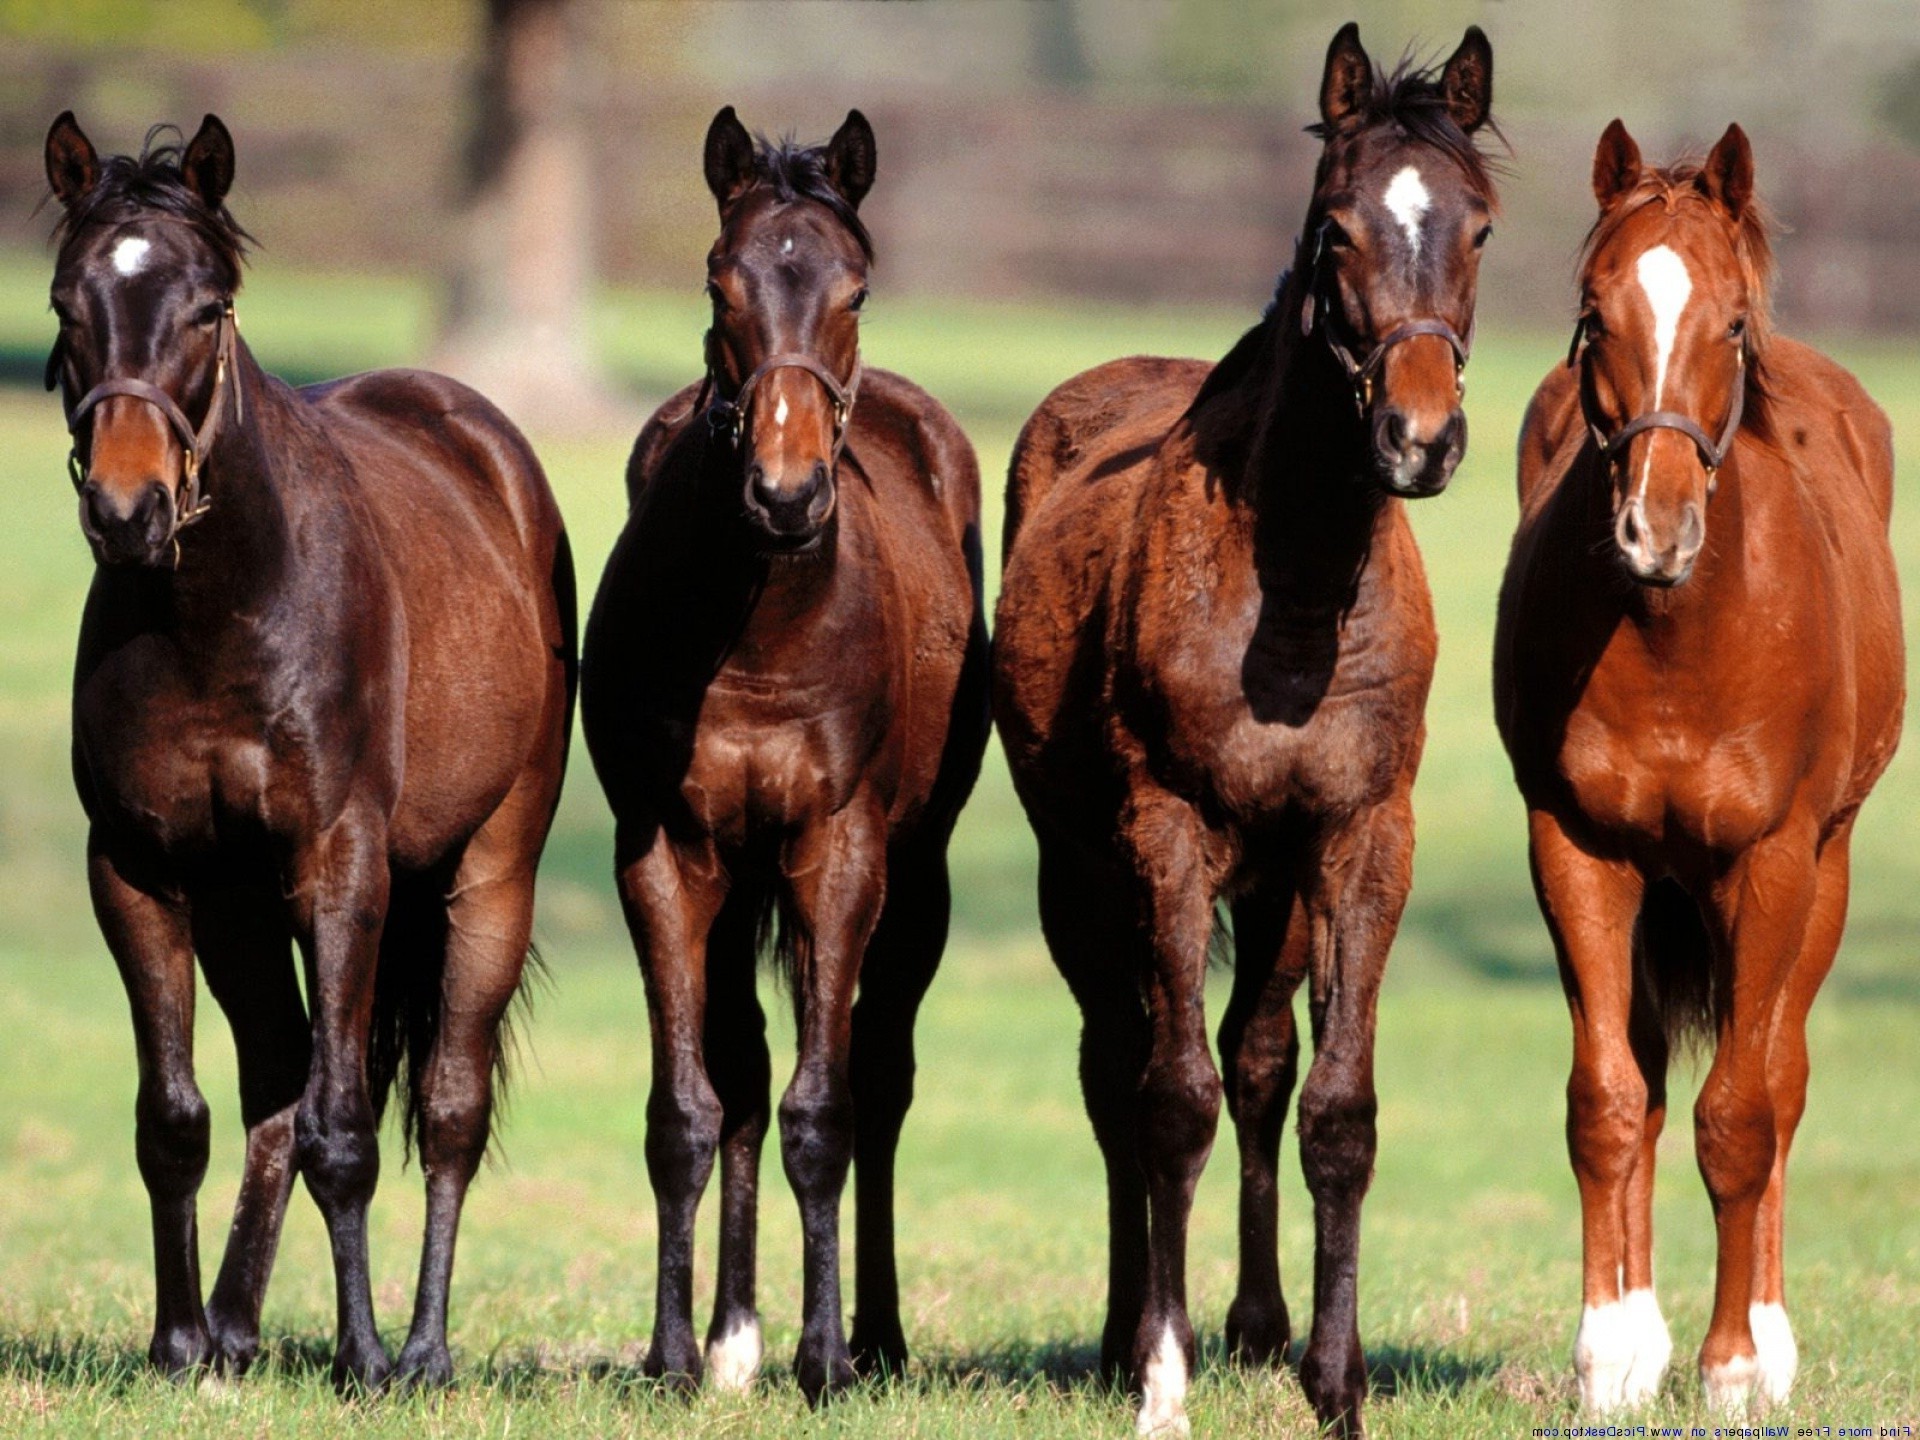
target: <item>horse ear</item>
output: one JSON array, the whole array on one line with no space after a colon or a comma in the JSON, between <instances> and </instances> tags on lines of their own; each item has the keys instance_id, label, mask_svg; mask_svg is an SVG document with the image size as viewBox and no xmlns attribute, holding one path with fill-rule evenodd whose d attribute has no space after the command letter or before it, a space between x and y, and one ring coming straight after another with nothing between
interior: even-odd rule
<instances>
[{"instance_id":1,"label":"horse ear","mask_svg":"<svg viewBox=\"0 0 1920 1440\"><path fill-rule=\"evenodd\" d=\"M217 116L209 113L183 154L181 165L182 176L209 210L219 210L232 184L235 167L234 147L231 135Z\"/></svg>"},{"instance_id":2,"label":"horse ear","mask_svg":"<svg viewBox=\"0 0 1920 1440\"><path fill-rule=\"evenodd\" d=\"M1621 120L1616 117L1604 131L1596 149L1593 165L1592 184L1595 196L1604 211L1619 197L1639 182L1642 171L1640 150Z\"/></svg>"},{"instance_id":3,"label":"horse ear","mask_svg":"<svg viewBox=\"0 0 1920 1440\"><path fill-rule=\"evenodd\" d=\"M754 158L751 137L737 117L733 106L721 108L711 123L704 144L704 167L707 184L723 212L751 182L754 174Z\"/></svg>"},{"instance_id":4,"label":"horse ear","mask_svg":"<svg viewBox=\"0 0 1920 1440\"><path fill-rule=\"evenodd\" d=\"M1350 21L1339 30L1329 46L1320 94L1320 111L1323 123L1330 129L1337 129L1365 106L1373 85L1373 71L1369 58L1361 45L1358 24Z\"/></svg>"},{"instance_id":5,"label":"horse ear","mask_svg":"<svg viewBox=\"0 0 1920 1440\"><path fill-rule=\"evenodd\" d=\"M1484 32L1477 26L1469 26L1460 45L1445 65L1442 76L1442 90L1449 113L1462 131L1470 134L1486 122L1490 114L1492 83L1492 50Z\"/></svg>"},{"instance_id":6,"label":"horse ear","mask_svg":"<svg viewBox=\"0 0 1920 1440\"><path fill-rule=\"evenodd\" d=\"M77 124L72 110L61 112L50 128L45 145L45 167L49 184L54 194L64 206L70 207L91 189L100 177L97 154L92 144Z\"/></svg>"},{"instance_id":7,"label":"horse ear","mask_svg":"<svg viewBox=\"0 0 1920 1440\"><path fill-rule=\"evenodd\" d=\"M874 181L876 165L876 143L871 125L858 109L852 109L826 147L825 166L828 179L856 210Z\"/></svg>"},{"instance_id":8,"label":"horse ear","mask_svg":"<svg viewBox=\"0 0 1920 1440\"><path fill-rule=\"evenodd\" d=\"M1751 145L1739 124L1731 124L1710 153L1703 167L1700 178L1705 193L1724 208L1731 218L1740 219L1752 198L1754 190L1754 169Z\"/></svg>"}]
</instances>

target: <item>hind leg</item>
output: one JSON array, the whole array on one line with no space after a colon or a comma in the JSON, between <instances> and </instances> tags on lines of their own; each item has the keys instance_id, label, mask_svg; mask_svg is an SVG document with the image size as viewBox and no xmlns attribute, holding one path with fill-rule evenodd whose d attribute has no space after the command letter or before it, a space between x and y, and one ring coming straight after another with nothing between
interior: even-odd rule
<instances>
[{"instance_id":1,"label":"hind leg","mask_svg":"<svg viewBox=\"0 0 1920 1440\"><path fill-rule=\"evenodd\" d=\"M722 1198L715 1305L706 1345L707 1382L716 1390L738 1392L750 1388L765 1352L756 1305L757 1259L757 1189L761 1152L770 1117L770 1063L765 1034L766 1022L756 989L756 906L736 889L713 926L708 943L708 998L705 1047L709 1075L721 1108L719 1147Z\"/></svg>"},{"instance_id":2,"label":"hind leg","mask_svg":"<svg viewBox=\"0 0 1920 1440\"><path fill-rule=\"evenodd\" d=\"M245 1373L258 1353L262 1305L294 1179L294 1116L310 1067L311 1032L291 952L291 934L281 902L273 891L236 888L198 897L192 930L210 990L228 1019L236 1048L246 1148L243 1172L223 1261L206 1309L215 1362L231 1374Z\"/></svg>"},{"instance_id":3,"label":"hind leg","mask_svg":"<svg viewBox=\"0 0 1920 1440\"><path fill-rule=\"evenodd\" d=\"M1128 903L1121 878L1080 861L1065 842L1040 835L1039 900L1042 928L1052 957L1083 1013L1079 1071L1084 1101L1104 1163L1108 1203L1108 1301L1101 1342L1101 1370L1111 1383L1125 1380L1144 1303L1147 1259L1148 1206L1145 1179L1135 1144L1137 1097L1148 1049L1147 1016L1140 997L1138 943L1127 921Z\"/></svg>"},{"instance_id":4,"label":"hind leg","mask_svg":"<svg viewBox=\"0 0 1920 1440\"><path fill-rule=\"evenodd\" d=\"M913 1038L918 1009L938 966L947 937L951 901L943 838L939 846L889 857L887 899L862 968L860 994L853 1011L850 1073L855 1119L856 1248L855 1255L856 1306L850 1345L856 1368L863 1374L903 1374L908 1356L900 1314L894 1227L894 1173L898 1139L912 1099L916 1062Z\"/></svg>"},{"instance_id":5,"label":"hind leg","mask_svg":"<svg viewBox=\"0 0 1920 1440\"><path fill-rule=\"evenodd\" d=\"M1797 1373L1798 1351L1785 1307L1783 1245L1785 1175L1790 1147L1805 1107L1809 1065L1805 1026L1814 999L1834 961L1844 928L1849 888L1851 819L1825 845L1819 859L1813 908L1804 944L1785 985L1775 1013L1767 1070L1774 1109L1776 1147L1773 1165L1757 1216L1756 1259L1749 1320L1756 1351L1758 1395L1769 1405L1785 1403Z\"/></svg>"},{"instance_id":6,"label":"hind leg","mask_svg":"<svg viewBox=\"0 0 1920 1440\"><path fill-rule=\"evenodd\" d=\"M1279 1144L1297 1073L1299 1043L1291 1001L1306 969L1307 924L1290 886L1272 888L1241 899L1234 904L1235 971L1233 993L1220 1029L1219 1041L1228 1110L1235 1123L1240 1163L1239 1238L1239 1282L1226 1322L1227 1348L1236 1359L1257 1364L1284 1360L1292 1336L1281 1284L1277 1244Z\"/></svg>"}]
</instances>

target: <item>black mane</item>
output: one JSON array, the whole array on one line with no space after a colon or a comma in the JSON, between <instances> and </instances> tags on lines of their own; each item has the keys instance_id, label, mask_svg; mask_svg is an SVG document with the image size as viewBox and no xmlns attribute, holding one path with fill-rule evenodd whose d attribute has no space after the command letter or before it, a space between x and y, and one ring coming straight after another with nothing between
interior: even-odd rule
<instances>
[{"instance_id":1,"label":"black mane","mask_svg":"<svg viewBox=\"0 0 1920 1440\"><path fill-rule=\"evenodd\" d=\"M184 148L177 127L157 124L148 131L139 156L115 155L102 158L97 183L62 213L51 237L63 252L89 225L120 223L156 212L191 225L212 248L227 273L229 286L237 290L251 235L237 223L224 204L211 210L187 182L180 167ZM175 139L166 143L156 143L170 133Z\"/></svg>"},{"instance_id":2,"label":"black mane","mask_svg":"<svg viewBox=\"0 0 1920 1440\"><path fill-rule=\"evenodd\" d=\"M835 186L826 169L826 146L800 146L790 134L776 143L763 135L756 138L755 165L759 182L772 187L781 201L808 200L826 206L851 232L869 263L874 259L872 240L857 212Z\"/></svg>"},{"instance_id":3,"label":"black mane","mask_svg":"<svg viewBox=\"0 0 1920 1440\"><path fill-rule=\"evenodd\" d=\"M1394 124L1411 140L1437 148L1460 164L1473 184L1490 203L1494 199L1496 163L1479 149L1475 137L1462 130L1448 107L1441 79L1441 66L1419 66L1407 55L1390 72L1374 71L1372 88L1356 113L1336 128L1320 121L1306 127L1308 133L1326 142L1381 124ZM1481 128L1505 143L1498 126L1490 116Z\"/></svg>"}]
</instances>

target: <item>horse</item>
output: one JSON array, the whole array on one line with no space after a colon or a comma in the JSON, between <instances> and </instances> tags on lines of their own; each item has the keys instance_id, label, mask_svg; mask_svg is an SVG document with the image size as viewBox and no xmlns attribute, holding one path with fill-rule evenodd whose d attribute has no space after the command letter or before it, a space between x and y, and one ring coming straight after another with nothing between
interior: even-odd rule
<instances>
[{"instance_id":1,"label":"horse","mask_svg":"<svg viewBox=\"0 0 1920 1440\"><path fill-rule=\"evenodd\" d=\"M915 1016L945 947L950 906L946 845L979 771L989 727L977 464L967 439L942 406L903 377L861 364L858 329L874 250L858 208L875 178L875 135L856 109L822 147L752 140L730 106L708 128L703 168L722 226L706 265L712 312L704 378L665 401L639 433L627 472L630 512L590 612L583 663L583 721L590 753L616 819L615 873L647 989L652 1063L645 1155L659 1220L656 1312L645 1372L690 1387L703 1373L691 1323L695 1210L719 1154L722 1191L718 1274L704 1373L714 1389L750 1387L764 1355L755 1296L758 1163L769 1118L770 1065L754 972L769 937L795 1007L798 1061L779 1105L780 1153L803 1223L804 1319L794 1370L813 1404L865 1374L899 1374L909 1359L899 1313L893 1218L894 1151L913 1092ZM850 1348L840 1313L839 1204L851 1161L856 1181L856 1310Z\"/></svg>"},{"instance_id":2,"label":"horse","mask_svg":"<svg viewBox=\"0 0 1920 1440\"><path fill-rule=\"evenodd\" d=\"M1491 233L1494 183L1475 136L1490 119L1492 47L1475 27L1442 67L1376 72L1351 23L1329 45L1314 132L1324 141L1303 239L1267 313L1218 363L1142 357L1112 361L1056 388L1022 429L1009 468L1004 584L995 619L994 708L1016 786L1040 845L1039 906L1046 941L1083 1014L1080 1078L1105 1166L1111 1248L1102 1366L1141 1396L1140 1431L1186 1431L1184 1397L1196 1350L1185 1298L1185 1247L1194 1189L1215 1133L1223 1083L1208 1050L1202 994L1217 904L1230 908L1237 973L1218 1041L1240 1152L1239 1284L1226 1324L1230 1351L1252 1363L1281 1361L1292 1339L1278 1271L1276 1161L1299 1053L1291 1002L1308 977L1315 1052L1300 1101L1300 1150L1316 1218L1314 1320L1300 1378L1321 1422L1358 1434L1367 1379L1356 1314L1359 1215L1375 1156L1374 1027L1381 974L1411 882L1412 789L1436 649L1430 597L1402 501L1443 490L1464 451L1463 382L1482 247Z\"/></svg>"},{"instance_id":3,"label":"horse","mask_svg":"<svg viewBox=\"0 0 1920 1440\"><path fill-rule=\"evenodd\" d=\"M1695 1104L1696 1151L1718 1229L1713 1311L1699 1359L1707 1399L1718 1409L1785 1400L1799 1362L1783 1299L1782 1230L1786 1159L1807 1094L1806 1015L1842 940L1854 818L1898 744L1904 699L1903 642L1891 548L1892 448L1888 421L1852 376L1815 350L1773 333L1768 314L1773 261L1748 138L1732 125L1704 159L1653 168L1618 119L1600 137L1592 173L1600 212L1581 253L1579 318L1567 362L1541 382L1524 420L1518 464L1521 516L1500 596L1495 655L1496 716L1527 811L1533 878L1572 1013L1574 1037L1566 1129L1583 1212L1583 1309L1573 1353L1582 1401L1593 1412L1642 1404L1654 1397L1673 1348L1653 1284L1651 1202L1670 1053L1690 1040L1712 1040L1712 1060Z\"/></svg>"},{"instance_id":4,"label":"horse","mask_svg":"<svg viewBox=\"0 0 1920 1440\"><path fill-rule=\"evenodd\" d=\"M435 374L383 370L295 390L261 370L239 332L234 306L248 236L225 207L236 161L230 132L210 114L191 141L101 158L68 111L50 127L44 161L61 213L51 299L60 327L46 373L68 416L81 527L97 563L82 621L73 690L73 774L87 820L91 902L130 999L138 1064L135 1152L152 1207L157 1303L149 1360L165 1372L245 1371L257 1355L261 1307L295 1173L303 1173L329 1229L339 1308L333 1379L344 1390L448 1382L447 1296L460 1210L488 1138L503 1019L528 959L536 868L561 787L573 704L575 600L566 532L536 457L510 422L478 394ZM397 1084L409 1149L418 1144L427 1190L425 1237L412 1325L395 1370L374 1328L365 1219L380 1167L376 1123ZM192 1068L196 957L235 1039L246 1146L243 1178L220 1274L203 1306L195 1204L209 1154L209 1113Z\"/></svg>"}]
</instances>

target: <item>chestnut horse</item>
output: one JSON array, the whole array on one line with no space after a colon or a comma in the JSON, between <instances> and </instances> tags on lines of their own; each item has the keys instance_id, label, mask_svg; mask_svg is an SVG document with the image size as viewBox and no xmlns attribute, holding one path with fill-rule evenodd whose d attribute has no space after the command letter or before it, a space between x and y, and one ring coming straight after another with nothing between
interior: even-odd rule
<instances>
[{"instance_id":1,"label":"chestnut horse","mask_svg":"<svg viewBox=\"0 0 1920 1440\"><path fill-rule=\"evenodd\" d=\"M586 739L617 821L617 879L648 991L653 1075L645 1153L660 1217L657 1304L647 1372L691 1383L703 1369L692 1328L692 1249L696 1209L718 1153L723 1190L717 1290L705 1365L716 1388L749 1386L763 1354L754 1293L758 1161L768 1118L770 1068L754 968L774 916L799 1031L796 1070L779 1106L781 1152L804 1228L804 1318L795 1371L810 1401L867 1373L906 1365L893 1248L893 1154L912 1093L914 1017L945 947L949 910L947 840L978 773L988 729L977 463L965 436L938 403L901 377L861 365L858 336L872 247L856 209L875 178L874 133L856 110L823 148L753 143L729 106L710 125L704 175L720 209L721 232L707 259L713 314L704 379L665 402L640 433L628 469L630 517L610 559L588 624L583 697ZM851 1356L840 1313L839 1208L850 1160L857 1170L856 1307Z\"/></svg>"},{"instance_id":2,"label":"chestnut horse","mask_svg":"<svg viewBox=\"0 0 1920 1440\"><path fill-rule=\"evenodd\" d=\"M1008 554L997 618L994 706L1017 787L1040 843L1040 914L1051 952L1083 1011L1081 1082L1107 1172L1111 1260L1102 1363L1141 1393L1140 1429L1181 1429L1195 1343L1185 1300L1185 1239L1195 1183L1212 1145L1222 1089L1205 1037L1203 987L1216 902L1230 905L1238 969L1219 1039L1241 1167L1240 1280L1226 1328L1235 1355L1265 1363L1285 1357L1291 1336L1277 1261L1276 1155L1298 1063L1292 996L1308 978L1315 1055L1300 1101L1300 1145L1316 1219L1314 1322L1300 1377L1321 1421L1357 1433L1367 1380L1356 1315L1359 1216L1375 1153L1373 1054L1377 990L1411 880L1413 786L1436 643L1427 585L1401 500L1442 490L1465 447L1460 384L1494 189L1472 136L1488 121L1492 52L1475 28L1441 70L1376 74L1351 24L1331 42L1320 95L1322 154L1301 248L1266 317L1220 361L1121 359L1066 382L1031 417L1015 447L1008 488Z\"/></svg>"},{"instance_id":3,"label":"chestnut horse","mask_svg":"<svg viewBox=\"0 0 1920 1440\"><path fill-rule=\"evenodd\" d=\"M1600 1412L1652 1398L1672 1348L1652 1285L1651 1200L1670 1049L1689 1031L1713 1036L1714 1057L1695 1104L1696 1150L1718 1227L1717 1288L1700 1362L1709 1402L1722 1407L1785 1399L1798 1359L1784 1307L1781 1252L1785 1165L1808 1082L1805 1018L1842 938L1853 819L1896 748L1904 699L1903 644L1888 526L1893 490L1889 423L1853 378L1819 353L1769 332L1771 256L1746 136L1731 126L1704 161L1650 169L1617 119L1600 139L1592 178L1601 213L1584 247L1576 351L1536 391L1520 438L1521 517L1500 602L1494 674L1498 720L1528 812L1533 874L1573 1015L1574 1041L1566 1132L1583 1208L1584 1306L1574 1352L1583 1403Z\"/></svg>"},{"instance_id":4,"label":"chestnut horse","mask_svg":"<svg viewBox=\"0 0 1920 1440\"><path fill-rule=\"evenodd\" d=\"M456 1228L466 1189L487 1144L500 1026L527 959L537 865L562 781L573 697L573 574L560 518L537 460L512 425L480 396L437 375L387 370L295 391L261 371L238 334L234 310L245 236L224 206L235 161L229 132L210 115L189 144L102 159L67 112L47 136L46 173L63 208L51 301L61 324L47 379L61 388L72 431L81 525L98 563L82 622L74 685L73 773L89 821L88 868L95 913L129 992L138 1058L136 1153L151 1200L158 1294L151 1360L172 1373L207 1365L242 1371L257 1353L261 1305L295 1171L303 1172L330 1231L338 1295L337 1384L377 1386L392 1369L374 1328L365 1221L379 1166L375 1121L396 1078L427 1178L426 1232L413 1324L398 1364L409 1383L447 1381L446 1313ZM208 1109L193 1076L194 955L234 1033L247 1138L244 1171L224 1263L203 1307L195 1208L209 1153ZM305 967L305 1002L290 950L296 943Z\"/></svg>"}]
</instances>

